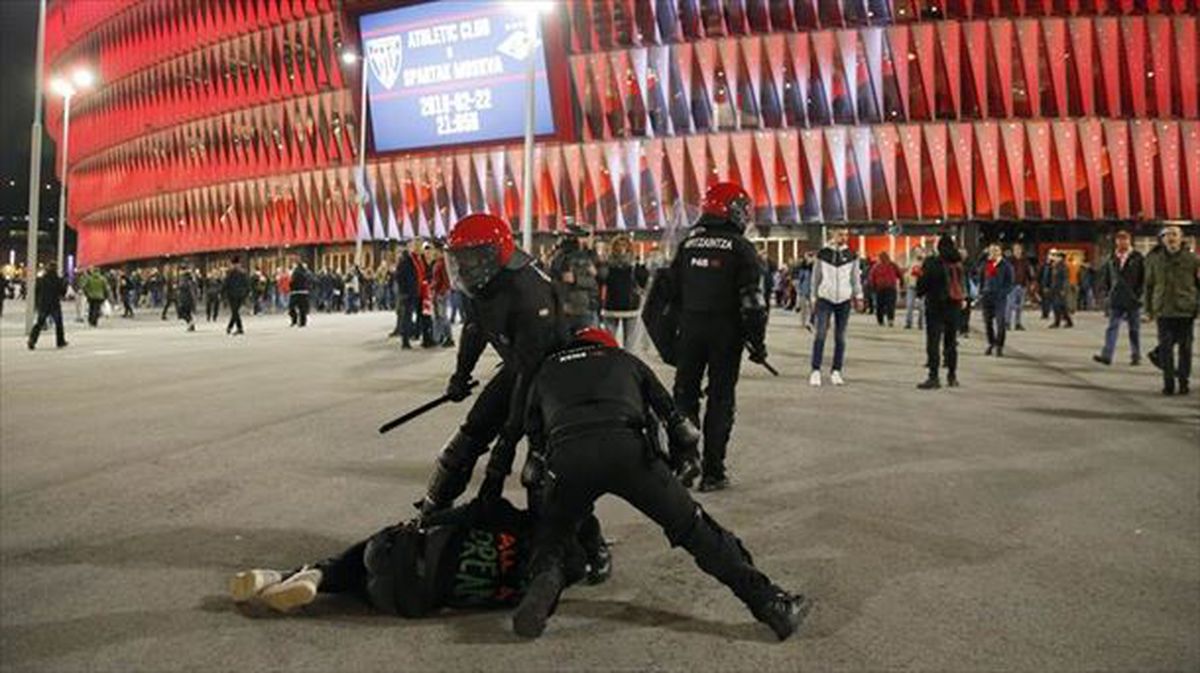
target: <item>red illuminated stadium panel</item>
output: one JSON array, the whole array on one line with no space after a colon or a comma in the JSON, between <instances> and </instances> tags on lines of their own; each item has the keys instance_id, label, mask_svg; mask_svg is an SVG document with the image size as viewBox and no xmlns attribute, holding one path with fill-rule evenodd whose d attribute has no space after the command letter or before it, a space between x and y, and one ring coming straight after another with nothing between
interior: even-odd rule
<instances>
[{"instance_id":1,"label":"red illuminated stadium panel","mask_svg":"<svg viewBox=\"0 0 1200 673\"><path fill-rule=\"evenodd\" d=\"M651 228L688 222L706 185L721 178L739 181L753 194L761 221L777 224L874 221L1200 219L1200 37L1194 0L590 0L563 3L554 17L565 36L569 86L554 103L572 115L573 135L537 146L533 206L538 231L557 230L568 215L603 230ZM344 46L356 47L349 7L335 0L59 0L48 14L47 73L87 62L101 73L101 87L76 99L72 111L70 220L79 230L81 260L96 263L237 248L437 236L467 212L489 211L516 220L522 208L520 143L379 158L369 161L370 206L357 222L358 74L338 58ZM58 137L62 102L47 98L47 126Z\"/></svg>"}]
</instances>

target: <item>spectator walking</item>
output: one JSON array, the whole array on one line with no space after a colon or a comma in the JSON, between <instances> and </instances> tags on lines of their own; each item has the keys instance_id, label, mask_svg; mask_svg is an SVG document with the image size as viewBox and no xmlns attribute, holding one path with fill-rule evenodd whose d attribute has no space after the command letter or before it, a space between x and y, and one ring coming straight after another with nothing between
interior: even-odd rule
<instances>
[{"instance_id":1,"label":"spectator walking","mask_svg":"<svg viewBox=\"0 0 1200 673\"><path fill-rule=\"evenodd\" d=\"M917 294L917 286L926 256L925 250L920 247L912 249L911 258L911 263L906 271L904 283L906 296L905 329L912 329L914 324L913 318L915 313L917 317L917 329L925 329L925 313L924 300Z\"/></svg>"},{"instance_id":2,"label":"spectator walking","mask_svg":"<svg viewBox=\"0 0 1200 673\"><path fill-rule=\"evenodd\" d=\"M222 285L222 292L230 308L231 316L226 329L227 334L242 335L244 331L240 311L243 304L249 296L251 290L250 279L245 271L241 268L238 257L233 257L231 265L225 275Z\"/></svg>"},{"instance_id":3,"label":"spectator walking","mask_svg":"<svg viewBox=\"0 0 1200 673\"><path fill-rule=\"evenodd\" d=\"M1022 323L1022 313L1027 291L1034 281L1034 273L1033 264L1027 256L1021 243L1013 243L1010 260L1013 271L1013 284L1006 307L1005 322L1008 329L1016 331L1024 331L1025 329Z\"/></svg>"},{"instance_id":4,"label":"spectator walking","mask_svg":"<svg viewBox=\"0 0 1200 673\"><path fill-rule=\"evenodd\" d=\"M806 251L802 259L795 267L793 274L793 282L796 299L795 311L799 314L800 321L806 330L812 331L813 308L812 295L812 283L813 271L816 255L814 251Z\"/></svg>"},{"instance_id":5,"label":"spectator walking","mask_svg":"<svg viewBox=\"0 0 1200 673\"><path fill-rule=\"evenodd\" d=\"M1131 235L1126 231L1120 231L1115 235L1115 251L1100 269L1100 283L1106 291L1108 306L1108 324L1102 351L1092 359L1104 365L1111 365L1115 354L1116 344L1122 322L1127 322L1131 352L1131 365L1140 365L1140 310L1145 278L1144 261L1141 254L1132 248Z\"/></svg>"},{"instance_id":6,"label":"spectator walking","mask_svg":"<svg viewBox=\"0 0 1200 673\"><path fill-rule=\"evenodd\" d=\"M204 280L204 287L206 307L206 321L217 321L219 316L219 311L222 287L222 278L221 274L218 270Z\"/></svg>"},{"instance_id":7,"label":"spectator walking","mask_svg":"<svg viewBox=\"0 0 1200 673\"><path fill-rule=\"evenodd\" d=\"M958 314L966 298L966 275L960 254L952 238L944 234L937 243L936 253L928 256L924 261L917 282L917 294L924 302L926 317L926 351L928 374L927 380L917 385L919 389L936 389L941 387L939 376L942 362L940 356L944 351L944 361L947 371L947 384L951 387L958 387L957 368L957 335L960 318Z\"/></svg>"},{"instance_id":8,"label":"spectator walking","mask_svg":"<svg viewBox=\"0 0 1200 673\"><path fill-rule=\"evenodd\" d=\"M166 321L168 318L168 311L171 306L177 304L177 296L176 279L164 273L164 298L163 307L161 315L161 320Z\"/></svg>"},{"instance_id":9,"label":"spectator walking","mask_svg":"<svg viewBox=\"0 0 1200 673\"><path fill-rule=\"evenodd\" d=\"M283 276L280 283L281 287L286 283L288 298L288 309L291 326L307 327L307 319L310 309L310 293L313 282L312 276L304 262L298 262L294 268L290 276Z\"/></svg>"},{"instance_id":10,"label":"spectator walking","mask_svg":"<svg viewBox=\"0 0 1200 673\"><path fill-rule=\"evenodd\" d=\"M108 294L107 283L97 267L91 267L84 275L81 286L88 305L88 324L97 328L103 309L103 304Z\"/></svg>"},{"instance_id":11,"label":"spectator walking","mask_svg":"<svg viewBox=\"0 0 1200 673\"><path fill-rule=\"evenodd\" d=\"M602 262L597 272L602 290L602 305L601 316L607 329L615 336L620 333L625 350L632 350L636 343L642 293L648 281L648 272L644 267L635 263L631 238L625 234L619 234L612 239L607 259Z\"/></svg>"},{"instance_id":12,"label":"spectator walking","mask_svg":"<svg viewBox=\"0 0 1200 673\"><path fill-rule=\"evenodd\" d=\"M402 348L407 349L411 348L410 340L414 337L416 318L420 311L419 287L412 243L410 241L409 248L401 251L399 255L394 273L394 282L397 288L396 311L396 325L393 331L389 336L398 336L402 338Z\"/></svg>"},{"instance_id":13,"label":"spectator walking","mask_svg":"<svg viewBox=\"0 0 1200 673\"><path fill-rule=\"evenodd\" d=\"M1012 291L1014 274L1011 264L1004 258L1001 246L995 242L988 246L988 259L980 266L980 297L988 345L985 354L1002 357L1006 338L1007 302Z\"/></svg>"},{"instance_id":14,"label":"spectator walking","mask_svg":"<svg viewBox=\"0 0 1200 673\"><path fill-rule=\"evenodd\" d=\"M1055 322L1049 327L1059 328L1065 320L1065 328L1072 328L1074 324L1071 316L1069 271L1065 259L1065 255L1062 251L1052 250L1049 274L1049 294Z\"/></svg>"},{"instance_id":15,"label":"spectator walking","mask_svg":"<svg viewBox=\"0 0 1200 673\"><path fill-rule=\"evenodd\" d=\"M192 272L187 265L181 265L176 282L175 292L176 296L177 316L187 323L187 332L195 332L194 316L199 290L196 279Z\"/></svg>"},{"instance_id":16,"label":"spectator walking","mask_svg":"<svg viewBox=\"0 0 1200 673\"><path fill-rule=\"evenodd\" d=\"M891 259L887 252L881 252L876 263L870 269L868 280L874 294L875 314L878 325L882 326L886 318L888 327L894 326L895 312L898 294L898 290L902 277L901 269Z\"/></svg>"},{"instance_id":17,"label":"spectator walking","mask_svg":"<svg viewBox=\"0 0 1200 673\"><path fill-rule=\"evenodd\" d=\"M438 243L426 243L426 258L429 271L429 297L431 320L431 331L433 344L444 347L451 347L455 346L447 313L447 304L451 285L442 248Z\"/></svg>"},{"instance_id":18,"label":"spectator walking","mask_svg":"<svg viewBox=\"0 0 1200 673\"><path fill-rule=\"evenodd\" d=\"M815 331L811 362L812 371L809 381L811 386L820 386L824 346L831 319L834 324L834 344L833 359L830 381L836 386L844 385L843 371L846 345L845 336L852 304L861 306L863 295L858 257L847 245L848 231L842 227L831 230L831 242L819 251L813 268L812 295L815 305Z\"/></svg>"},{"instance_id":19,"label":"spectator walking","mask_svg":"<svg viewBox=\"0 0 1200 673\"><path fill-rule=\"evenodd\" d=\"M1200 257L1183 246L1181 228L1172 225L1163 230L1163 250L1148 257L1145 266L1144 301L1149 317L1157 321L1157 359L1163 371L1163 395L1188 394L1194 336L1194 324L1197 314L1200 289Z\"/></svg>"},{"instance_id":20,"label":"spectator walking","mask_svg":"<svg viewBox=\"0 0 1200 673\"><path fill-rule=\"evenodd\" d=\"M35 349L41 331L45 328L47 319L53 319L55 323L56 348L63 348L69 344L65 339L65 329L62 316L61 301L66 294L67 284L58 276L56 264L50 262L36 280L34 290L34 298L37 311L37 318L28 337L27 347L31 350ZM103 283L102 276L99 281Z\"/></svg>"}]
</instances>

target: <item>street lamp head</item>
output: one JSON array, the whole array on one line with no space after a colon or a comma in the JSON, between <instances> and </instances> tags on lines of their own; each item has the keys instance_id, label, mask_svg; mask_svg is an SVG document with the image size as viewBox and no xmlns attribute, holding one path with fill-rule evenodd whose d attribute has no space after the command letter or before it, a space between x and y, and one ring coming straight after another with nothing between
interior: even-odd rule
<instances>
[{"instance_id":1,"label":"street lamp head","mask_svg":"<svg viewBox=\"0 0 1200 673\"><path fill-rule=\"evenodd\" d=\"M357 63L359 59L358 54L353 51L347 50L341 53L341 58L343 62L347 65L353 65Z\"/></svg>"},{"instance_id":2,"label":"street lamp head","mask_svg":"<svg viewBox=\"0 0 1200 673\"><path fill-rule=\"evenodd\" d=\"M93 71L82 67L75 70L72 75L72 81L76 88L81 90L91 88L95 83L96 77Z\"/></svg>"},{"instance_id":3,"label":"street lamp head","mask_svg":"<svg viewBox=\"0 0 1200 673\"><path fill-rule=\"evenodd\" d=\"M64 98L68 98L74 95L75 90L69 81L61 77L55 77L50 83L51 90L57 95Z\"/></svg>"}]
</instances>

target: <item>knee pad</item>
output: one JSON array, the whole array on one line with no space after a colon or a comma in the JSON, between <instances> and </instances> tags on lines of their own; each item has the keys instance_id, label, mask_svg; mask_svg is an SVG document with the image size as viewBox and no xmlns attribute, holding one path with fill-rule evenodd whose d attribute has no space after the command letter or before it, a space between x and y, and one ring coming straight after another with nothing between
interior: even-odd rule
<instances>
[{"instance_id":1,"label":"knee pad","mask_svg":"<svg viewBox=\"0 0 1200 673\"><path fill-rule=\"evenodd\" d=\"M437 458L434 471L427 489L426 501L432 509L447 506L465 491L479 456L486 452L487 446L471 437L460 430L449 440Z\"/></svg>"}]
</instances>

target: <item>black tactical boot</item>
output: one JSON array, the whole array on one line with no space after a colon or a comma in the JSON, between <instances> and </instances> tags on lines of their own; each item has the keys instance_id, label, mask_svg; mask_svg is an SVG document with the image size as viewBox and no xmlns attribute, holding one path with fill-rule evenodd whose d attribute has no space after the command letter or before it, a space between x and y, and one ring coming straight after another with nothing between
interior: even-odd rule
<instances>
[{"instance_id":1,"label":"black tactical boot","mask_svg":"<svg viewBox=\"0 0 1200 673\"><path fill-rule=\"evenodd\" d=\"M924 382L917 384L916 388L923 390L928 390L939 389L941 386L940 381L934 377L929 377Z\"/></svg>"},{"instance_id":2,"label":"black tactical boot","mask_svg":"<svg viewBox=\"0 0 1200 673\"><path fill-rule=\"evenodd\" d=\"M715 477L706 475L701 480L698 491L703 492L710 492L724 490L730 486L730 480L724 475Z\"/></svg>"},{"instance_id":3,"label":"black tactical boot","mask_svg":"<svg viewBox=\"0 0 1200 673\"><path fill-rule=\"evenodd\" d=\"M813 601L800 594L794 595L777 589L775 594L768 600L752 610L755 618L769 626L780 641L786 640L795 632L813 607Z\"/></svg>"},{"instance_id":4,"label":"black tactical boot","mask_svg":"<svg viewBox=\"0 0 1200 673\"><path fill-rule=\"evenodd\" d=\"M554 612L564 585L563 576L559 567L556 565L538 574L529 583L525 594L513 615L513 629L517 635L526 638L537 638L544 632L548 619Z\"/></svg>"}]
</instances>

